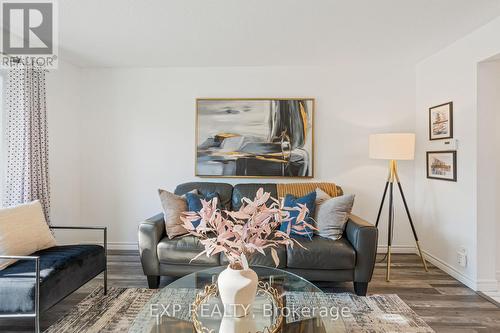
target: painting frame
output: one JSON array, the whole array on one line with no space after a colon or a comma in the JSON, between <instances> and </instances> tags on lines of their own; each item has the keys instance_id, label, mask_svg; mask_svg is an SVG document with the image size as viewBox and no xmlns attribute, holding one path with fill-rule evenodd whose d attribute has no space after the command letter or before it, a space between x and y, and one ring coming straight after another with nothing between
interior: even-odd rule
<instances>
[{"instance_id":1,"label":"painting frame","mask_svg":"<svg viewBox=\"0 0 500 333\"><path fill-rule=\"evenodd\" d=\"M427 178L430 179L442 180L446 181L457 182L457 151L455 150L445 150L443 151L427 151L426 154L426 170ZM452 175L451 177L441 177L437 175L432 175L430 171L430 159L433 154L451 154L451 158L450 160L452 164L450 168Z\"/></svg>"},{"instance_id":2,"label":"painting frame","mask_svg":"<svg viewBox=\"0 0 500 333\"><path fill-rule=\"evenodd\" d=\"M194 173L195 177L204 178L249 178L254 179L261 178L265 179L296 178L305 178L310 179L315 177L315 148L314 125L314 120L316 103L316 99L312 97L197 97L195 100L195 140L194 144L195 156ZM290 175L220 175L204 174L199 171L199 157L198 146L200 131L200 103L205 101L224 101L228 102L243 101L307 101L311 103L310 118L310 134L311 138L310 149L310 174L302 176Z\"/></svg>"},{"instance_id":3,"label":"painting frame","mask_svg":"<svg viewBox=\"0 0 500 333\"><path fill-rule=\"evenodd\" d=\"M433 141L438 140L442 140L449 139L453 138L453 101L434 106L429 108L429 140ZM433 112L447 112L447 118L446 122L448 123L448 130L446 135L439 134L434 134L433 126L436 126L433 123ZM447 107L447 110L439 110L439 109Z\"/></svg>"}]
</instances>

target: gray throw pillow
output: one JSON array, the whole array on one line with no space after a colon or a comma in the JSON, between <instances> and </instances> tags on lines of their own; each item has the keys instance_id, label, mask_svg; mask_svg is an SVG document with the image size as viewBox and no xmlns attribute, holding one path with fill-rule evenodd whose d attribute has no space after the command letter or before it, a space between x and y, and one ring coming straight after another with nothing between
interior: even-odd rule
<instances>
[{"instance_id":1,"label":"gray throw pillow","mask_svg":"<svg viewBox=\"0 0 500 333\"><path fill-rule=\"evenodd\" d=\"M341 239L347 221L352 210L355 195L341 195L343 196L334 197L323 202L316 210L316 225L317 229L316 234L323 237L335 240Z\"/></svg>"},{"instance_id":2,"label":"gray throw pillow","mask_svg":"<svg viewBox=\"0 0 500 333\"><path fill-rule=\"evenodd\" d=\"M332 197L325 192L319 188L317 188L315 189L316 193L315 208L316 207L314 215L314 219L316 222L318 209L321 204L332 198Z\"/></svg>"},{"instance_id":3,"label":"gray throw pillow","mask_svg":"<svg viewBox=\"0 0 500 333\"><path fill-rule=\"evenodd\" d=\"M316 193L316 200L315 202L316 206L320 205L324 202L333 197L331 197L331 196L324 191L319 188L317 188L315 189Z\"/></svg>"},{"instance_id":4,"label":"gray throw pillow","mask_svg":"<svg viewBox=\"0 0 500 333\"><path fill-rule=\"evenodd\" d=\"M183 227L183 223L180 218L181 214L189 209L187 208L186 195L179 196L172 193L162 189L158 190L161 202L163 208L166 232L169 239L173 239L174 237L183 235L188 233L186 229ZM197 194L199 192L197 190L193 190L188 193L193 193Z\"/></svg>"}]
</instances>

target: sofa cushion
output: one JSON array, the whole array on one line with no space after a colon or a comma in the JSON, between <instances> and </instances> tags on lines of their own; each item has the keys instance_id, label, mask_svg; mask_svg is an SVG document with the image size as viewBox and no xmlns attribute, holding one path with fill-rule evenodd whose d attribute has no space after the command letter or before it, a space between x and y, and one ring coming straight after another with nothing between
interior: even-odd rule
<instances>
[{"instance_id":1,"label":"sofa cushion","mask_svg":"<svg viewBox=\"0 0 500 333\"><path fill-rule=\"evenodd\" d=\"M57 246L36 252L31 255L40 256L40 310L43 311L49 308L104 270L105 266L104 247L96 245L67 245L65 246ZM34 311L34 305L35 261L18 261L0 272L0 313L21 313Z\"/></svg>"},{"instance_id":2,"label":"sofa cushion","mask_svg":"<svg viewBox=\"0 0 500 333\"><path fill-rule=\"evenodd\" d=\"M249 263L251 265L255 265L271 267L276 267L271 255L271 251L270 248L267 248L263 251L267 254L265 256L259 253L256 253L250 258ZM278 268L286 268L287 261L286 257L287 253L285 246L281 246L276 249L278 255L279 261ZM228 265L229 263L225 255L221 253L221 260L220 258L221 265Z\"/></svg>"},{"instance_id":3,"label":"sofa cushion","mask_svg":"<svg viewBox=\"0 0 500 333\"><path fill-rule=\"evenodd\" d=\"M356 255L355 251L350 243L346 239L334 240L329 239L318 236L314 236L311 240L301 237L294 237L306 250L295 244L293 248L287 248L287 267L292 268L333 270L338 269L351 269L355 267Z\"/></svg>"},{"instance_id":4,"label":"sofa cushion","mask_svg":"<svg viewBox=\"0 0 500 333\"><path fill-rule=\"evenodd\" d=\"M207 194L216 192L219 194L220 202L223 208L229 210L231 209L231 205L232 193L233 189L232 185L226 183L206 182L191 182L187 183L184 183L177 186L174 192L177 195L182 195L196 189L203 195L206 196Z\"/></svg>"},{"instance_id":5,"label":"sofa cushion","mask_svg":"<svg viewBox=\"0 0 500 333\"><path fill-rule=\"evenodd\" d=\"M191 260L204 250L204 247L196 236L187 235L185 236L181 236L173 239L163 238L157 245L158 258L160 263L169 264L189 264ZM192 265L199 265L218 266L220 262L218 255L209 257L203 255L191 262Z\"/></svg>"},{"instance_id":6,"label":"sofa cushion","mask_svg":"<svg viewBox=\"0 0 500 333\"><path fill-rule=\"evenodd\" d=\"M265 192L269 192L273 198L277 198L277 189L276 184L254 183L249 184L238 184L234 186L232 196L232 206L235 211L239 210L242 204L241 200L244 196L253 200L259 188L263 188ZM267 203L269 206L272 202L271 199Z\"/></svg>"}]
</instances>

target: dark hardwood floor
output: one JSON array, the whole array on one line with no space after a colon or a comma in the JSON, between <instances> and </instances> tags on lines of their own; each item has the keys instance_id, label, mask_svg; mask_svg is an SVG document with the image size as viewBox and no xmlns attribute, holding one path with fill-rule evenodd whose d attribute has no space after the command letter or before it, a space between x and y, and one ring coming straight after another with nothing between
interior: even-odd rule
<instances>
[{"instance_id":1,"label":"dark hardwood floor","mask_svg":"<svg viewBox=\"0 0 500 333\"><path fill-rule=\"evenodd\" d=\"M437 332L500 332L500 308L479 295L439 269L429 264L429 273L424 272L419 258L415 255L395 254L393 258L392 282L385 282L385 263L377 263L373 279L369 286L368 294L397 294ZM137 251L110 251L108 259L109 275L109 286L114 287L142 288L147 287L146 279L143 274ZM42 315L42 329L46 328L67 313L92 290L102 283L102 276L99 276ZM22 320L10 321L1 320L0 325L0 332L28 332L32 330L31 321ZM352 292L352 283L343 283L332 286L328 283L317 283L325 292ZM171 280L162 277L161 286L168 284Z\"/></svg>"}]
</instances>

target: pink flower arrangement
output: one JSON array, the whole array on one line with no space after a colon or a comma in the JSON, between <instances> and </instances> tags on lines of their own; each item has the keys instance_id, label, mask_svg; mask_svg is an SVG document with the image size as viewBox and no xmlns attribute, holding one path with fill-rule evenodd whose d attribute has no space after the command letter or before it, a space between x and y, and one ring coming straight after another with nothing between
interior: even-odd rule
<instances>
[{"instance_id":1,"label":"pink flower arrangement","mask_svg":"<svg viewBox=\"0 0 500 333\"><path fill-rule=\"evenodd\" d=\"M297 234L307 234L303 231L307 228L317 230L305 220L309 211L306 205L300 204L296 207L283 207L283 203L274 198L261 188L257 191L254 201L243 197L241 208L237 211L221 210L217 208L217 197L209 201L202 200L202 209L198 212L184 212L181 217L184 227L190 234L200 238L205 249L195 257L191 261L203 255L212 256L223 252L230 262L230 267L234 269L240 269L247 266L247 260L255 253L265 254L264 249L270 248L271 255L276 266L280 263L276 249L280 245L293 247L294 243L303 248L303 246L290 236L292 230ZM289 210L299 210L296 222L292 225ZM282 223L290 222L285 233L279 230ZM192 222L200 220L199 224L195 227ZM270 198L272 202L268 207L266 204Z\"/></svg>"}]
</instances>

